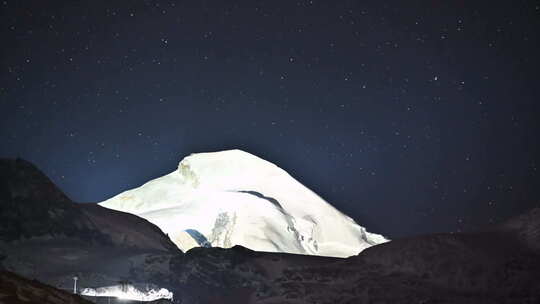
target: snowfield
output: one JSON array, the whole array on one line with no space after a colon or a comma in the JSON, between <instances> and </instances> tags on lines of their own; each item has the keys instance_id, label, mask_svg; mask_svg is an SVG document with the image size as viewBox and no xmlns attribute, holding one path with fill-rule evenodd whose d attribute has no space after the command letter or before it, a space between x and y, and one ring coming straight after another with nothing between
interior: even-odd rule
<instances>
[{"instance_id":1,"label":"snowfield","mask_svg":"<svg viewBox=\"0 0 540 304\"><path fill-rule=\"evenodd\" d=\"M235 245L239 245L258 251L279 252L340 257L355 255L367 247L387 241L382 235L370 233L297 181L286 172L274 164L241 150L230 150L218 152L192 154L181 161L176 171L164 176L150 181L140 187L126 191L101 203L104 207L134 214L146 219L161 228L181 250L186 251L194 247L200 246L229 248Z\"/></svg>"}]
</instances>

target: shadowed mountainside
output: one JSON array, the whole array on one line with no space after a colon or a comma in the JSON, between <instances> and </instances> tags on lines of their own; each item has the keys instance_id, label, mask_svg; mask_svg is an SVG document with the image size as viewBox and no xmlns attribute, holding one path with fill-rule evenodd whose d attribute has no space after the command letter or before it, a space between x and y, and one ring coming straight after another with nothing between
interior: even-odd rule
<instances>
[{"instance_id":1,"label":"shadowed mountainside","mask_svg":"<svg viewBox=\"0 0 540 304\"><path fill-rule=\"evenodd\" d=\"M89 304L93 303L79 296L47 285L34 280L29 280L7 271L0 271L0 304Z\"/></svg>"},{"instance_id":2,"label":"shadowed mountainside","mask_svg":"<svg viewBox=\"0 0 540 304\"><path fill-rule=\"evenodd\" d=\"M80 239L89 242L106 245L166 251L175 251L176 246L154 225L143 219L133 215L104 208L94 204L75 204L61 191L40 171L30 163L20 159L14 160L0 159L0 220L3 224L0 228L0 239L6 241L12 241L37 237L49 237L56 238L63 237Z\"/></svg>"},{"instance_id":3,"label":"shadowed mountainside","mask_svg":"<svg viewBox=\"0 0 540 304\"><path fill-rule=\"evenodd\" d=\"M369 248L356 256L345 259L325 258L314 259L308 256L264 253L255 252L238 247L227 250L216 248L196 248L174 259L171 266L174 272L179 274L176 285L190 291L189 303L217 303L221 300L238 303L454 303L540 303L540 254L537 233L540 220L540 209L535 209L484 232L428 235L395 240Z\"/></svg>"},{"instance_id":4,"label":"shadowed mountainside","mask_svg":"<svg viewBox=\"0 0 540 304\"><path fill-rule=\"evenodd\" d=\"M65 195L40 171L30 163L23 160L0 159L0 166L0 253L3 268L31 278L35 278L58 287L64 288L71 285L71 277L76 274L80 277L81 286L92 287L113 284L120 280L160 280L168 274L168 262L171 256L182 253L159 228L145 220L133 215L104 208L95 204L78 204L73 202Z\"/></svg>"}]
</instances>

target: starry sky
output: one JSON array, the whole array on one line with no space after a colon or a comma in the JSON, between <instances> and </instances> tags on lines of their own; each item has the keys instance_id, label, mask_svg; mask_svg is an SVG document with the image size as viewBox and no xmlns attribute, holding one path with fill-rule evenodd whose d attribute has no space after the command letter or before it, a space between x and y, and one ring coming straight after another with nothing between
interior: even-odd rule
<instances>
[{"instance_id":1,"label":"starry sky","mask_svg":"<svg viewBox=\"0 0 540 304\"><path fill-rule=\"evenodd\" d=\"M502 220L540 204L539 96L540 2L534 1L179 1L13 1L0 1L0 106L0 157L22 157L35 163L73 199L79 202L97 202L174 170L181 159L190 153L240 148L275 163L370 230L394 237L435 232L473 230Z\"/></svg>"}]
</instances>

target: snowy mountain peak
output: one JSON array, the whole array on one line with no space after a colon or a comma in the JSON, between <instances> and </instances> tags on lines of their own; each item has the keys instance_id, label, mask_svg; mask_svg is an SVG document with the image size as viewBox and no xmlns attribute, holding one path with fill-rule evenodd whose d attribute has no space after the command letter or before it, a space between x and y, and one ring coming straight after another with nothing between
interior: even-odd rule
<instances>
[{"instance_id":1,"label":"snowy mountain peak","mask_svg":"<svg viewBox=\"0 0 540 304\"><path fill-rule=\"evenodd\" d=\"M192 154L181 161L176 171L151 181L139 187L120 194L100 204L105 207L135 214L144 218L155 224L168 234L178 247L184 251L196 246L229 247L240 245L255 250L345 257L356 254L365 248L386 241L385 237L370 233L333 207L277 166L252 154L239 150Z\"/></svg>"},{"instance_id":2,"label":"snowy mountain peak","mask_svg":"<svg viewBox=\"0 0 540 304\"><path fill-rule=\"evenodd\" d=\"M254 155L241 150L236 149L217 152L196 153L184 158L179 164L178 171L187 184L191 184L195 188L200 187L226 189L235 189L258 184L260 182L260 178L269 174L288 174L275 165Z\"/></svg>"}]
</instances>

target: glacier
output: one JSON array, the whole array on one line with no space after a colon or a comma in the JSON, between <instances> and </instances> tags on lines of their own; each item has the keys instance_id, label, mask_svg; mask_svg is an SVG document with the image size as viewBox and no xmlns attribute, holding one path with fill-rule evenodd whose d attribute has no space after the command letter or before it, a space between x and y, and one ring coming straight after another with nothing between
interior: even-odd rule
<instances>
[{"instance_id":1,"label":"glacier","mask_svg":"<svg viewBox=\"0 0 540 304\"><path fill-rule=\"evenodd\" d=\"M152 180L137 188L123 192L99 204L104 207L137 215L157 225L184 252L194 247L219 247L228 248L239 245L258 251L276 252L341 257L356 255L365 248L388 241L382 235L371 233L328 203L276 165L242 150L227 150L225 151L198 153L187 156L179 164L178 169L164 176Z\"/></svg>"}]
</instances>

